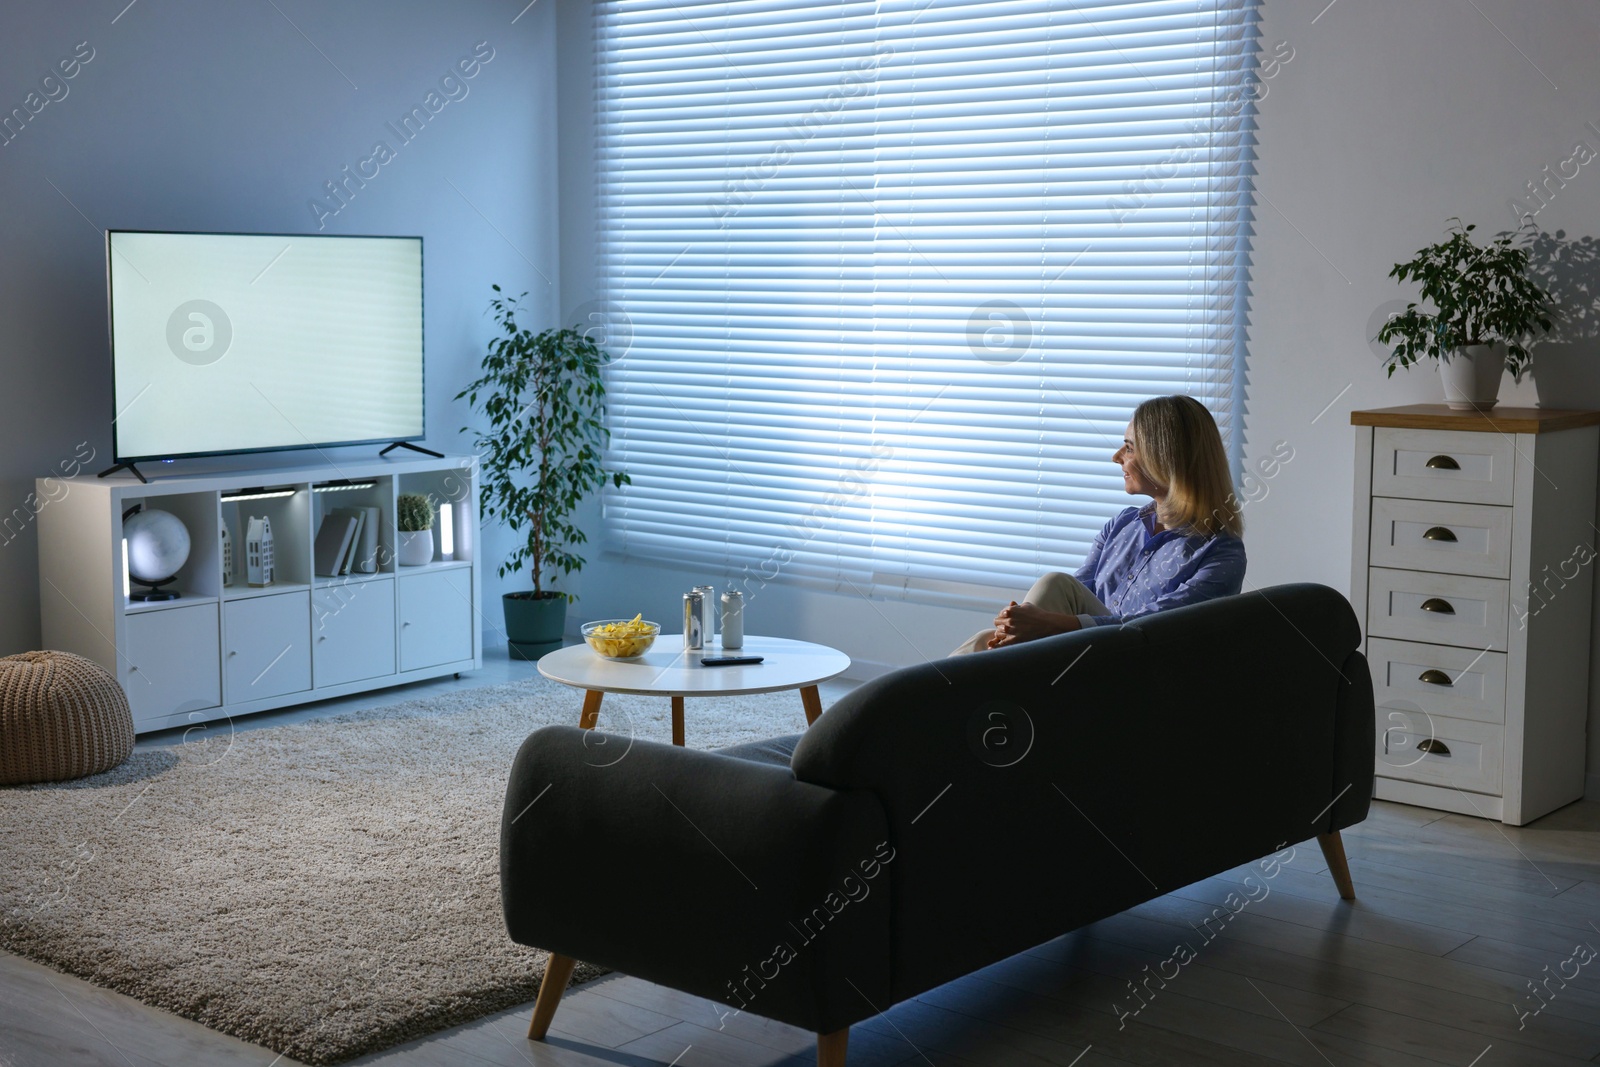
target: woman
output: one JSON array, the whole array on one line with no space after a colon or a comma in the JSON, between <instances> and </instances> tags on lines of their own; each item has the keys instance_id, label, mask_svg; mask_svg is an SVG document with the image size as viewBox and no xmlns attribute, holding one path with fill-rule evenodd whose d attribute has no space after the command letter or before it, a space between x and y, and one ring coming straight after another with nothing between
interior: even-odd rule
<instances>
[{"instance_id":1,"label":"woman","mask_svg":"<svg viewBox=\"0 0 1600 1067\"><path fill-rule=\"evenodd\" d=\"M1100 531L1075 576L1054 572L1041 576L1020 604L1013 600L995 619L993 628L981 631L951 654L975 652L1076 630L1086 626L1116 624L1150 613L1240 592L1246 564L1240 506L1232 490L1225 450L1211 413L1190 396L1153 397L1139 405L1112 460L1122 468L1126 493L1152 497L1152 504L1124 509Z\"/></svg>"}]
</instances>

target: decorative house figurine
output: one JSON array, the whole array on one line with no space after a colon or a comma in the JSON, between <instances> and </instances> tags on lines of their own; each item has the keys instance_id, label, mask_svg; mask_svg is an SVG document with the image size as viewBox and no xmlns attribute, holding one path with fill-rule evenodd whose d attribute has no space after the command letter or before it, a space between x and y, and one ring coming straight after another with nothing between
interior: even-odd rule
<instances>
[{"instance_id":1,"label":"decorative house figurine","mask_svg":"<svg viewBox=\"0 0 1600 1067\"><path fill-rule=\"evenodd\" d=\"M263 587L273 584L274 549L270 523L267 517L253 517L249 518L246 543L247 585L254 587Z\"/></svg>"},{"instance_id":2,"label":"decorative house figurine","mask_svg":"<svg viewBox=\"0 0 1600 1067\"><path fill-rule=\"evenodd\" d=\"M227 522L222 522L220 531L222 566L222 582L225 587L232 584L234 576L233 557L233 541Z\"/></svg>"}]
</instances>

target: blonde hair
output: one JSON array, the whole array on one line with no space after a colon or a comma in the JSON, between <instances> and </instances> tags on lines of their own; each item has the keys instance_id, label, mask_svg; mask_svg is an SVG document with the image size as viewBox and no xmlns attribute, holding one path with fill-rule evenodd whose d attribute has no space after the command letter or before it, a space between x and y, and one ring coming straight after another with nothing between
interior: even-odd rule
<instances>
[{"instance_id":1,"label":"blonde hair","mask_svg":"<svg viewBox=\"0 0 1600 1067\"><path fill-rule=\"evenodd\" d=\"M1157 503L1157 519L1169 529L1190 530L1205 537L1225 532L1237 537L1243 535L1242 507L1233 490L1226 452L1213 416L1202 404L1186 394L1150 398L1140 404L1133 415L1131 428L1136 464L1149 480L1166 490L1165 499Z\"/></svg>"}]
</instances>

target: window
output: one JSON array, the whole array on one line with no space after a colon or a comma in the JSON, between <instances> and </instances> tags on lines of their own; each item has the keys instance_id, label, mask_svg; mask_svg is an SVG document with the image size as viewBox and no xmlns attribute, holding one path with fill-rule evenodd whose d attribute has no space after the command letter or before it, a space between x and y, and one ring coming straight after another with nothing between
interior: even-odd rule
<instances>
[{"instance_id":1,"label":"window","mask_svg":"<svg viewBox=\"0 0 1600 1067\"><path fill-rule=\"evenodd\" d=\"M1135 404L1151 395L1186 391L1208 405L1237 455L1254 26L1253 0L1055 0L733 0L607 0L596 4L599 287L618 359L608 368L613 461L634 480L605 499L609 545L632 557L698 565L756 590L771 581L959 604L1026 586L1043 570L1076 568L1098 528L1130 500L1110 459Z\"/></svg>"}]
</instances>

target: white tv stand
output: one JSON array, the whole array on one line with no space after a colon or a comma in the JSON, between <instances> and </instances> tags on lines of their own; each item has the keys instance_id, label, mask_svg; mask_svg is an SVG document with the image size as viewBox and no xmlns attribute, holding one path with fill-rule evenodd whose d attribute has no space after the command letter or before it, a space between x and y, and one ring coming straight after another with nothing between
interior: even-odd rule
<instances>
[{"instance_id":1,"label":"white tv stand","mask_svg":"<svg viewBox=\"0 0 1600 1067\"><path fill-rule=\"evenodd\" d=\"M441 459L400 457L228 469L139 480L132 476L39 480L40 590L44 647L82 654L112 671L128 694L137 733L150 732L385 687L482 667L480 570L477 556L478 472L476 456L448 456ZM122 515L135 504L176 514L190 531L191 553L172 586L182 595L171 601L137 602L124 596ZM332 578L313 575L313 541L325 509L348 505L378 507L380 519L375 573ZM396 498L401 492L429 495L437 505L433 562L401 567L396 558ZM275 545L275 581L261 588L245 585L244 539L250 516L270 519ZM437 504L450 503L453 558L443 558ZM234 573L224 576L220 534L225 523L234 543ZM229 496L247 490L292 490L284 496L236 501Z\"/></svg>"}]
</instances>

